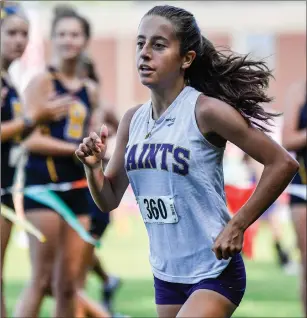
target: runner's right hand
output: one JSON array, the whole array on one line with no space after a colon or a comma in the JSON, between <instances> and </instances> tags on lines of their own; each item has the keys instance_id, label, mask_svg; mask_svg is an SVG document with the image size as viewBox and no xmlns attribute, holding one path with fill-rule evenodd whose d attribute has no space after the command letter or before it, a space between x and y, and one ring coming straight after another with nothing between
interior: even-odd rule
<instances>
[{"instance_id":1,"label":"runner's right hand","mask_svg":"<svg viewBox=\"0 0 307 318\"><path fill-rule=\"evenodd\" d=\"M90 168L94 168L98 167L102 165L102 161L106 153L107 146L108 130L106 125L102 125L100 132L100 137L94 132L90 133L89 137L84 138L83 141L79 146L75 153L78 159L85 165Z\"/></svg>"}]
</instances>

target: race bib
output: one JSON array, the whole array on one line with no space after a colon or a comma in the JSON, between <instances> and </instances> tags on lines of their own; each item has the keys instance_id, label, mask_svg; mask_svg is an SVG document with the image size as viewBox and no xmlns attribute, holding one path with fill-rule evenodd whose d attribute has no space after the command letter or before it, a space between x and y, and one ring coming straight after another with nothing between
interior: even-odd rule
<instances>
[{"instance_id":1,"label":"race bib","mask_svg":"<svg viewBox=\"0 0 307 318\"><path fill-rule=\"evenodd\" d=\"M158 196L154 197L144 196L138 196L137 200L143 219L145 223L155 223L164 224L177 223L179 219L175 209L173 197L169 196Z\"/></svg>"}]
</instances>

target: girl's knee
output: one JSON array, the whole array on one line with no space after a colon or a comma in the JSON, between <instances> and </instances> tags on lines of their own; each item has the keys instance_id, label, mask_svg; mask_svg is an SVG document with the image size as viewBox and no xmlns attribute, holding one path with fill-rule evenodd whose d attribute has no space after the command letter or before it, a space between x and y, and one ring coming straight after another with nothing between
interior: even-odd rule
<instances>
[{"instance_id":1,"label":"girl's knee","mask_svg":"<svg viewBox=\"0 0 307 318\"><path fill-rule=\"evenodd\" d=\"M45 271L47 272L36 273L35 275L31 280L31 285L37 290L43 292L41 293L46 293L49 289L50 291L51 277L51 271Z\"/></svg>"},{"instance_id":2,"label":"girl's knee","mask_svg":"<svg viewBox=\"0 0 307 318\"><path fill-rule=\"evenodd\" d=\"M57 298L65 299L69 299L75 296L77 290L77 286L76 281L67 279L66 279L59 281L55 281L53 288L54 293Z\"/></svg>"}]
</instances>

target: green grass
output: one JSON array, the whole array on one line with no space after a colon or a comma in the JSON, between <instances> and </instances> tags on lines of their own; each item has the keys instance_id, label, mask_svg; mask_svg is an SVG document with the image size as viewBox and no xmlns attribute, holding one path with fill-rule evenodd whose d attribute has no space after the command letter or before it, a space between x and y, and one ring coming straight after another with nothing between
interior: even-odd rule
<instances>
[{"instance_id":1,"label":"green grass","mask_svg":"<svg viewBox=\"0 0 307 318\"><path fill-rule=\"evenodd\" d=\"M123 284L117 296L115 306L117 311L136 317L156 317L154 301L154 294L151 271L148 261L148 242L145 229L138 217L131 215L124 216L113 224L108 231L104 240L103 245L99 252L103 259L108 270L113 273L119 275L123 278ZM302 317L298 293L298 276L286 276L277 265L274 259L271 235L265 226L257 238L256 247L256 260L246 262L248 280L246 294L234 317ZM28 280L30 269L28 255L28 250L19 248L13 238L8 252L5 273L6 286L5 291L9 313L11 315L20 292ZM99 299L99 283L95 276L90 275L87 286L88 294L94 299ZM53 302L50 298L44 302L41 312L41 317L51 317ZM294 244L293 234L290 226L285 224L285 232L286 244L290 249Z\"/></svg>"}]
</instances>

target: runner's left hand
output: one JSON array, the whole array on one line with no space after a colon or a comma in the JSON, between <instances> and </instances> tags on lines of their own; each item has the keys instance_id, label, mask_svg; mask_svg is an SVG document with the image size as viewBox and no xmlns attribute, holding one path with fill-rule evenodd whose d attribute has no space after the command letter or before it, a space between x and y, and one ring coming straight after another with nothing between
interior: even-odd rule
<instances>
[{"instance_id":1,"label":"runner's left hand","mask_svg":"<svg viewBox=\"0 0 307 318\"><path fill-rule=\"evenodd\" d=\"M244 231L238 227L230 221L223 230L217 237L215 241L212 249L216 256L220 260L224 259L226 260L241 252L243 244L244 235Z\"/></svg>"}]
</instances>

